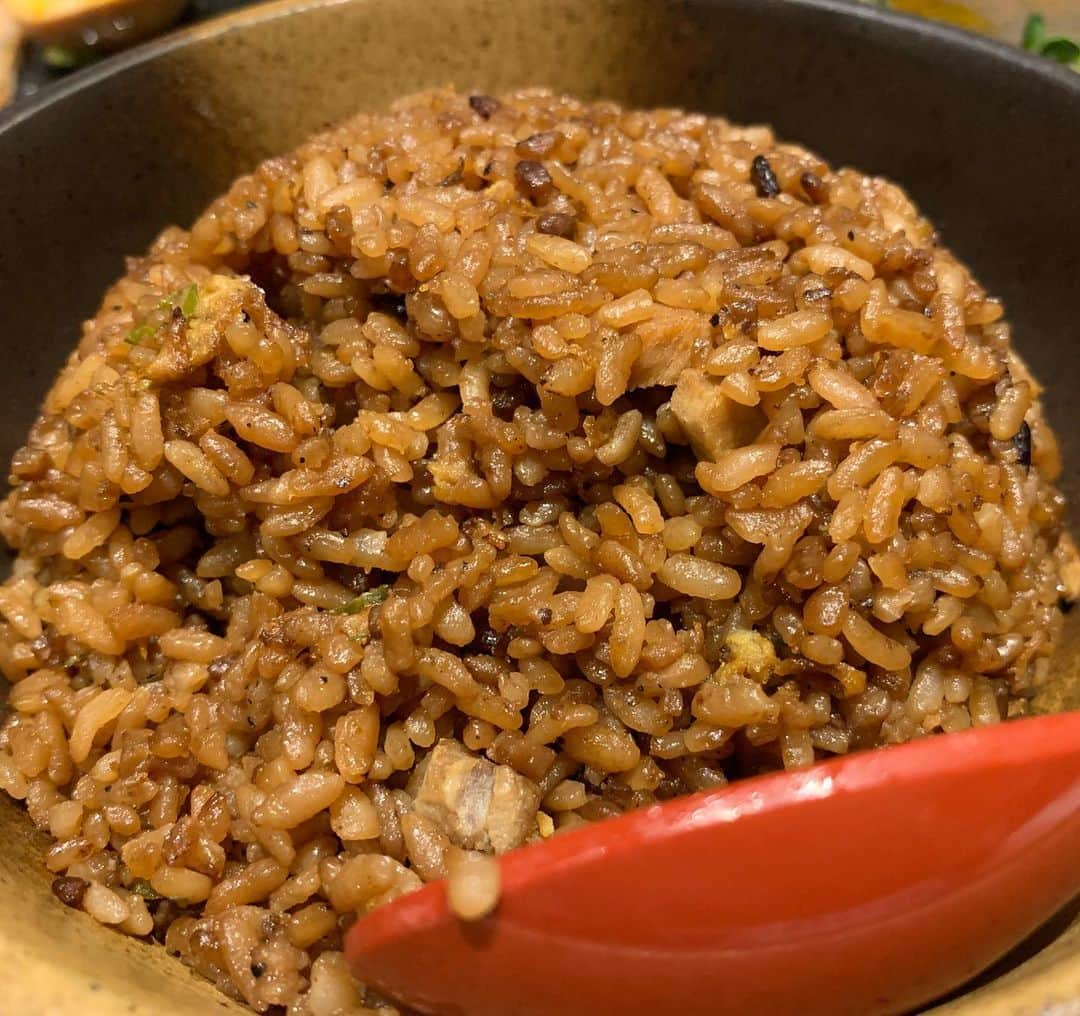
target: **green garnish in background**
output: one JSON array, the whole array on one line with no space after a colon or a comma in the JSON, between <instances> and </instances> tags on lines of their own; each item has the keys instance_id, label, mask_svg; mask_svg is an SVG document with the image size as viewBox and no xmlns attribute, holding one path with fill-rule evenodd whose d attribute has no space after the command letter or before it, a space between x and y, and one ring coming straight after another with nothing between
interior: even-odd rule
<instances>
[{"instance_id":1,"label":"green garnish in background","mask_svg":"<svg viewBox=\"0 0 1080 1016\"><path fill-rule=\"evenodd\" d=\"M1047 37L1045 19L1041 14L1032 13L1026 21L1022 37L1022 47L1027 51L1041 55L1076 70L1080 70L1080 44L1073 40L1062 36Z\"/></svg>"},{"instance_id":2,"label":"green garnish in background","mask_svg":"<svg viewBox=\"0 0 1080 1016\"><path fill-rule=\"evenodd\" d=\"M48 66L58 70L69 70L84 66L92 61L95 55L92 50L71 48L55 44L44 45L41 51L41 59Z\"/></svg>"},{"instance_id":3,"label":"green garnish in background","mask_svg":"<svg viewBox=\"0 0 1080 1016\"><path fill-rule=\"evenodd\" d=\"M996 34L992 24L977 10L962 0L866 0L878 6L917 15L985 34ZM1063 36L1047 36L1046 19L1041 13L1033 12L1028 17L1022 33L1021 46L1028 51L1055 61L1076 71L1080 71L1080 41Z\"/></svg>"}]
</instances>

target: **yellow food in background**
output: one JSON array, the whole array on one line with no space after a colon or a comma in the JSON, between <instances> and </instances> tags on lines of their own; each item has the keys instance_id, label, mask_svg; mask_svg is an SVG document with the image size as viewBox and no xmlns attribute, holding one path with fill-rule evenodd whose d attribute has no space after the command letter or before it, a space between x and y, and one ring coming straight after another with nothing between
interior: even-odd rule
<instances>
[{"instance_id":1,"label":"yellow food in background","mask_svg":"<svg viewBox=\"0 0 1080 1016\"><path fill-rule=\"evenodd\" d=\"M4 6L29 38L44 42L110 50L143 39L160 31L172 24L179 17L187 0L0 0L0 6Z\"/></svg>"},{"instance_id":2,"label":"yellow food in background","mask_svg":"<svg viewBox=\"0 0 1080 1016\"><path fill-rule=\"evenodd\" d=\"M108 5L100 0L54 0L5 0L7 6L23 20L30 21L39 21L50 20L54 18L74 11L91 9Z\"/></svg>"},{"instance_id":3,"label":"yellow food in background","mask_svg":"<svg viewBox=\"0 0 1080 1016\"><path fill-rule=\"evenodd\" d=\"M18 53L21 42L21 35L19 27L10 13L0 3L0 106L5 105L14 96L18 63Z\"/></svg>"},{"instance_id":4,"label":"yellow food in background","mask_svg":"<svg viewBox=\"0 0 1080 1016\"><path fill-rule=\"evenodd\" d=\"M988 32L993 29L992 23L980 13L967 5L949 0L893 0L888 6L898 11L919 15L934 20L946 23L972 31Z\"/></svg>"},{"instance_id":5,"label":"yellow food in background","mask_svg":"<svg viewBox=\"0 0 1080 1016\"><path fill-rule=\"evenodd\" d=\"M112 5L116 0L0 0L17 20L25 26L53 23L59 19L65 19L71 16L98 10Z\"/></svg>"}]
</instances>

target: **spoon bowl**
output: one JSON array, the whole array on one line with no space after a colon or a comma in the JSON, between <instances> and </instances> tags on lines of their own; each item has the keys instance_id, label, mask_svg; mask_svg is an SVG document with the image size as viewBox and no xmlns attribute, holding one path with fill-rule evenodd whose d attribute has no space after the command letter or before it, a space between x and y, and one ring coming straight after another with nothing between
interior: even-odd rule
<instances>
[{"instance_id":1,"label":"spoon bowl","mask_svg":"<svg viewBox=\"0 0 1080 1016\"><path fill-rule=\"evenodd\" d=\"M497 910L484 920L462 923L449 911L444 883L431 884L373 912L350 928L345 951L358 978L423 1012L485 1016L583 1016L600 1012L707 1014L894 1014L924 1004L986 968L1080 891L1080 712L1028 719L838 759L803 771L770 775L654 806L511 852L500 858L501 894Z\"/></svg>"}]
</instances>

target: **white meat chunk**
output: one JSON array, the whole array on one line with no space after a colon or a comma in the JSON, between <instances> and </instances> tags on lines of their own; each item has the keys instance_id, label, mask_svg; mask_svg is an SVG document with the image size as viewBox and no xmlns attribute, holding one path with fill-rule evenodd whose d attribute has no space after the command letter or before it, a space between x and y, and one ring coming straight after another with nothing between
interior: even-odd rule
<instances>
[{"instance_id":1,"label":"white meat chunk","mask_svg":"<svg viewBox=\"0 0 1080 1016\"><path fill-rule=\"evenodd\" d=\"M535 829L540 800L539 790L534 784L508 767L474 756L455 740L444 739L437 744L425 761L414 791L416 812L438 824L455 844L461 848L501 854L522 844Z\"/></svg>"},{"instance_id":2,"label":"white meat chunk","mask_svg":"<svg viewBox=\"0 0 1080 1016\"><path fill-rule=\"evenodd\" d=\"M701 329L701 315L691 311L660 306L651 318L636 325L633 330L641 342L641 351L634 365L629 384L630 389L645 387L673 385L683 370L701 359L702 352L695 348L698 340L708 332Z\"/></svg>"},{"instance_id":3,"label":"white meat chunk","mask_svg":"<svg viewBox=\"0 0 1080 1016\"><path fill-rule=\"evenodd\" d=\"M759 408L738 404L721 392L719 383L696 369L685 369L680 374L671 399L671 408L699 459L713 462L725 451L751 444L767 422Z\"/></svg>"}]
</instances>

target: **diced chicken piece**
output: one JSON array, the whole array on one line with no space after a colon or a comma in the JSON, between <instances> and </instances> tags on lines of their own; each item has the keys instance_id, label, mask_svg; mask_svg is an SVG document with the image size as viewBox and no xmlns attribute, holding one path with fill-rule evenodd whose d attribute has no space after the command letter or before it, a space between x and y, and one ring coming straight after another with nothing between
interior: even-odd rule
<instances>
[{"instance_id":1,"label":"diced chicken piece","mask_svg":"<svg viewBox=\"0 0 1080 1016\"><path fill-rule=\"evenodd\" d=\"M228 329L235 325L250 325L263 337L280 345L292 347L294 358L299 359L309 343L308 335L284 321L267 307L264 294L255 284L245 278L214 273L197 285L193 311L186 320L174 321L168 325L158 354L147 370L147 375L153 380L162 382L179 379L192 370L212 360L221 350Z\"/></svg>"},{"instance_id":2,"label":"diced chicken piece","mask_svg":"<svg viewBox=\"0 0 1080 1016\"><path fill-rule=\"evenodd\" d=\"M455 740L444 739L437 744L425 761L414 793L416 812L442 827L453 843L464 849L491 851L499 854L519 846L535 829L540 800L539 788L507 766L495 764L473 755Z\"/></svg>"},{"instance_id":3,"label":"diced chicken piece","mask_svg":"<svg viewBox=\"0 0 1080 1016\"><path fill-rule=\"evenodd\" d=\"M702 327L702 316L692 311L659 306L650 319L641 322L633 328L643 348L633 368L629 384L630 388L674 385L682 371L698 360L695 350L696 339L705 337L707 329Z\"/></svg>"},{"instance_id":4,"label":"diced chicken piece","mask_svg":"<svg viewBox=\"0 0 1080 1016\"><path fill-rule=\"evenodd\" d=\"M720 391L719 384L696 369L687 369L680 372L671 400L672 410L700 460L715 461L723 452L750 444L765 425L765 418L759 409L734 402Z\"/></svg>"},{"instance_id":5,"label":"diced chicken piece","mask_svg":"<svg viewBox=\"0 0 1080 1016\"><path fill-rule=\"evenodd\" d=\"M779 661L774 645L769 639L753 630L747 629L735 629L725 636L723 653L724 659L714 676L721 681L736 677L751 678L759 683L764 683L775 669Z\"/></svg>"}]
</instances>

